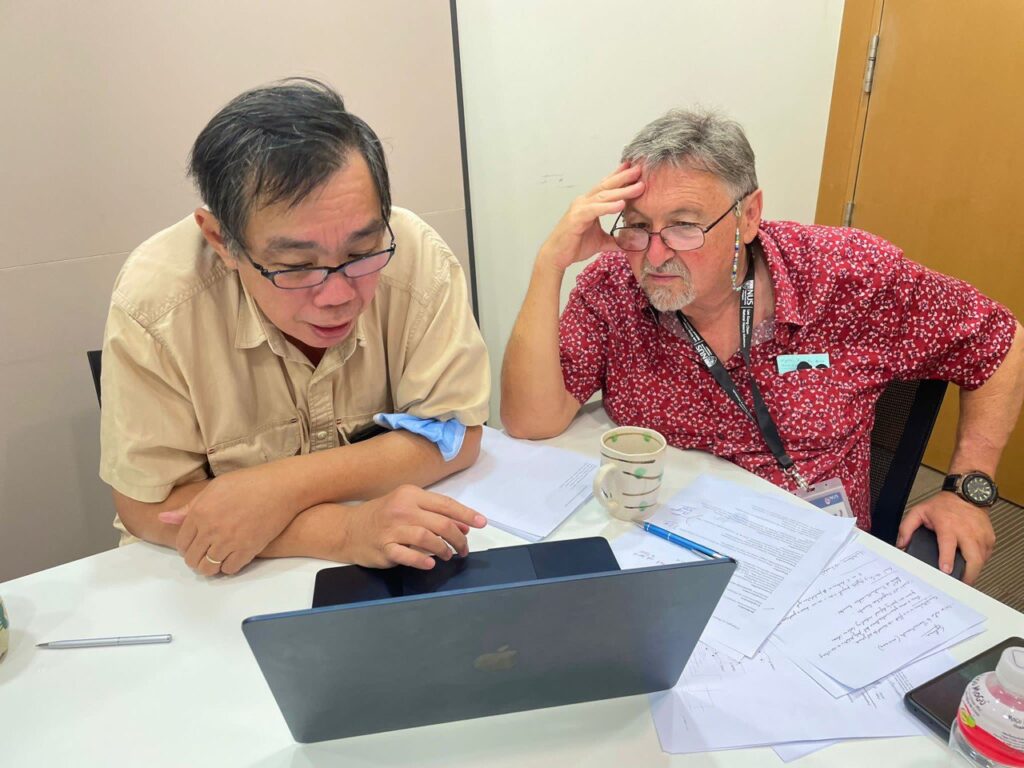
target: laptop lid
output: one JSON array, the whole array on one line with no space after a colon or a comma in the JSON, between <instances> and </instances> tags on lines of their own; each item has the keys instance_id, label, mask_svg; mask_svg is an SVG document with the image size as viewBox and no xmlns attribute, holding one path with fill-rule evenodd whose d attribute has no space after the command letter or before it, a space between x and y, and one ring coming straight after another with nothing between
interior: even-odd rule
<instances>
[{"instance_id":1,"label":"laptop lid","mask_svg":"<svg viewBox=\"0 0 1024 768\"><path fill-rule=\"evenodd\" d=\"M664 690L674 685L737 565L734 560L722 559L641 569L558 577L361 602L250 618L243 622L243 631L295 740L312 742L524 710Z\"/></svg>"}]
</instances>

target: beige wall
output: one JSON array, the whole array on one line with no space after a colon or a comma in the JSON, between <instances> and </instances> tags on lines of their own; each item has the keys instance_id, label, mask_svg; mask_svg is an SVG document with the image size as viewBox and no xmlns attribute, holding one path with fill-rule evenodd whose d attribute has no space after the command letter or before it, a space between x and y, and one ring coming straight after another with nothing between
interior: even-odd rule
<instances>
[{"instance_id":1,"label":"beige wall","mask_svg":"<svg viewBox=\"0 0 1024 768\"><path fill-rule=\"evenodd\" d=\"M84 351L100 346L111 283L128 252L143 239L186 214L198 201L183 171L190 143L209 117L232 96L253 85L294 74L317 76L337 86L350 108L376 128L388 148L396 203L417 211L443 235L465 264L466 232L448 0L297 0L266 2L183 0L173 3L106 0L84 3L8 0L0 4L0 268L0 401L4 404L0 454L0 581L103 550L115 543L109 492L98 479L98 412Z\"/></svg>"}]
</instances>

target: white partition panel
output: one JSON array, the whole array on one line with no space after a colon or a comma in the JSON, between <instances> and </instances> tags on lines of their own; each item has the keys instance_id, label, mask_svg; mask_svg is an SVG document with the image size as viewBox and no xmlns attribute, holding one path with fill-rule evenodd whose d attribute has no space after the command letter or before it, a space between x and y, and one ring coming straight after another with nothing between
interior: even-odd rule
<instances>
[{"instance_id":1,"label":"white partition panel","mask_svg":"<svg viewBox=\"0 0 1024 768\"><path fill-rule=\"evenodd\" d=\"M616 166L622 147L647 122L673 107L698 104L722 109L744 125L757 156L759 179L765 192L766 217L813 221L844 0L714 0L637 0L627 3L610 0L457 0L480 322L493 359L492 419L498 420L498 374L503 350L525 291L536 250L575 196L586 191Z\"/></svg>"}]
</instances>

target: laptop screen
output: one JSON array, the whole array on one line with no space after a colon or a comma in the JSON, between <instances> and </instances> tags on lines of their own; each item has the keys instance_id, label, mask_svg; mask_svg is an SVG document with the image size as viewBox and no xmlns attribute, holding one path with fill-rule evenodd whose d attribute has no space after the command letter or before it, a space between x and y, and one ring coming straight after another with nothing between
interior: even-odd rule
<instances>
[{"instance_id":1,"label":"laptop screen","mask_svg":"<svg viewBox=\"0 0 1024 768\"><path fill-rule=\"evenodd\" d=\"M438 592L620 570L606 538L598 537L584 538L499 548L470 553L466 558L454 557L448 561L436 560L433 570L423 570L402 566L386 569L375 569L358 566L344 566L325 569L318 572L314 591L313 608Z\"/></svg>"}]
</instances>

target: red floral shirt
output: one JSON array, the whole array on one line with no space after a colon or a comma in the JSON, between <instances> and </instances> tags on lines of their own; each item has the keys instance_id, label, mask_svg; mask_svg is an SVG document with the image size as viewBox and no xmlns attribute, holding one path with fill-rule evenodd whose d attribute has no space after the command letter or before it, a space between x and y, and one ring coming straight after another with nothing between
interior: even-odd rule
<instances>
[{"instance_id":1,"label":"red floral shirt","mask_svg":"<svg viewBox=\"0 0 1024 768\"><path fill-rule=\"evenodd\" d=\"M877 398L891 380L943 379L970 390L981 386L1002 362L1012 342L1016 323L1010 311L960 280L934 272L903 257L900 248L860 230L801 225L789 222L763 222L759 236L774 289L774 327L758 326L751 351L752 369L748 371L738 351L725 364L746 404L753 406L748 374L753 373L797 470L812 483L838 476L844 483L860 528L870 529L869 490L870 437ZM621 251L602 254L580 274L560 321L560 361L567 390L582 403L601 389L606 410L613 422L657 429L676 448L708 450L782 487L794 489L793 481L780 470L757 428L726 395L702 363L672 315L655 314ZM777 372L777 355L829 353L831 368Z\"/></svg>"}]
</instances>

